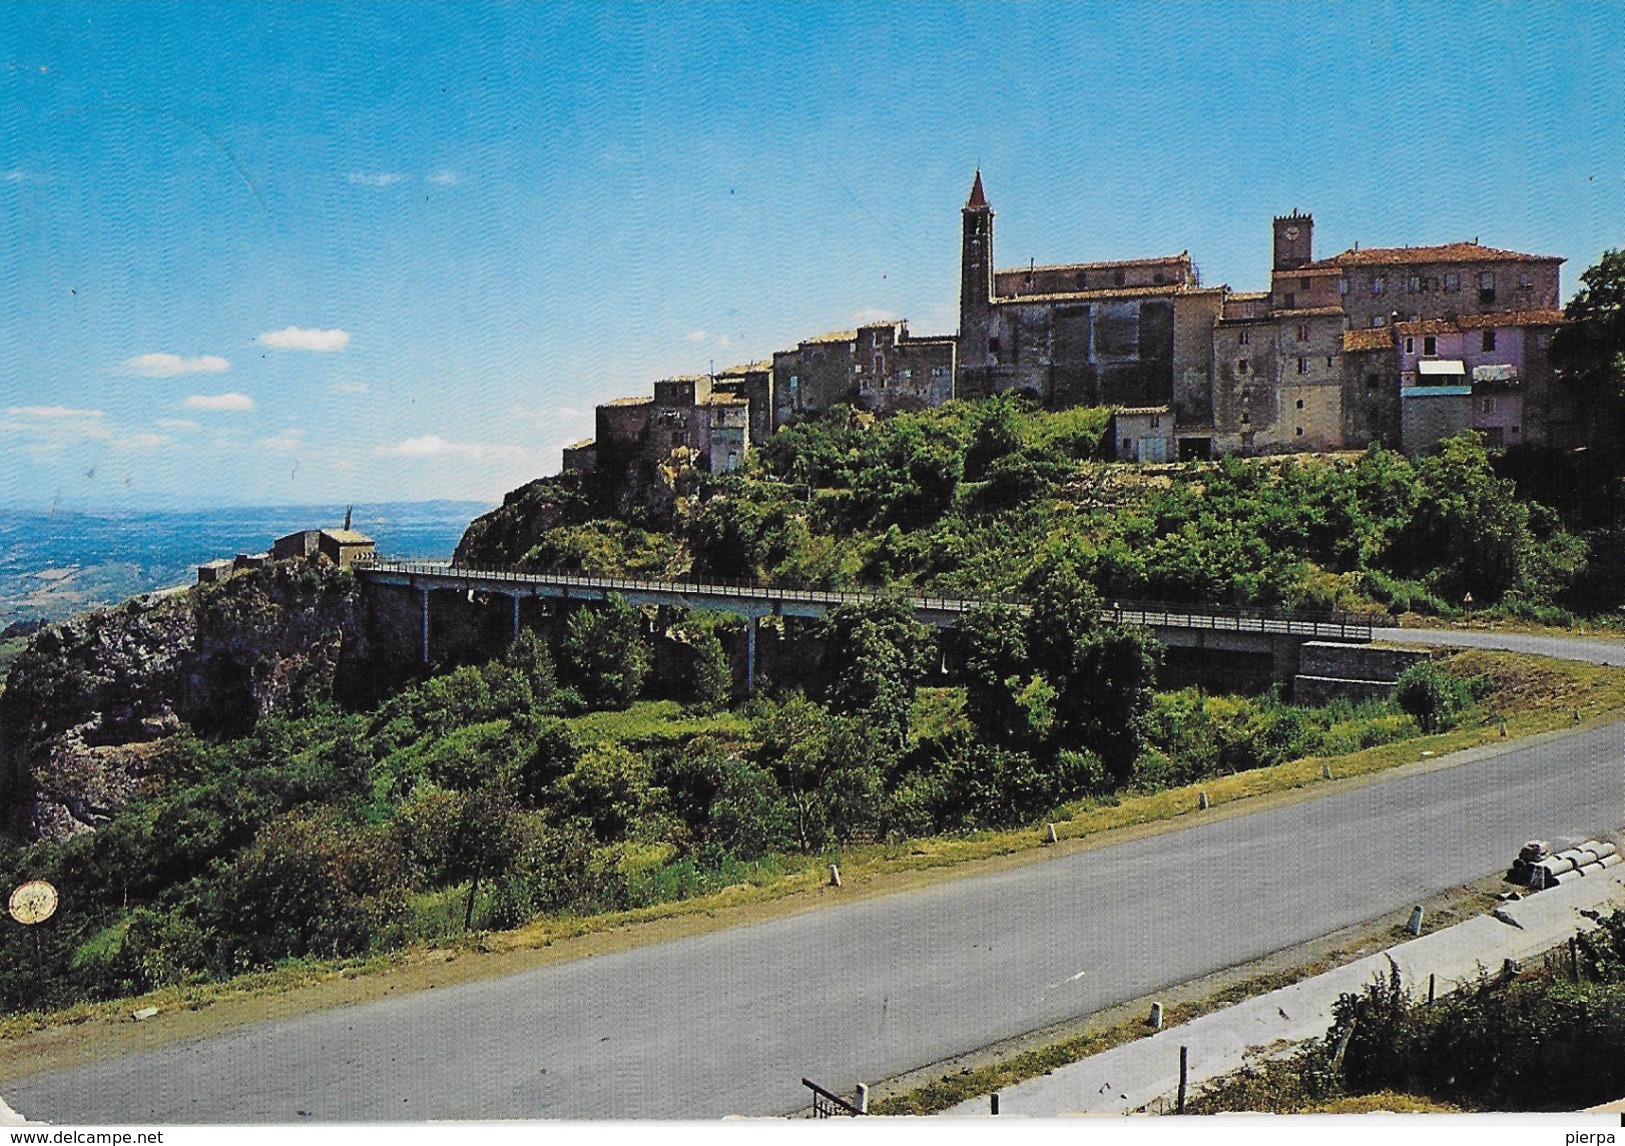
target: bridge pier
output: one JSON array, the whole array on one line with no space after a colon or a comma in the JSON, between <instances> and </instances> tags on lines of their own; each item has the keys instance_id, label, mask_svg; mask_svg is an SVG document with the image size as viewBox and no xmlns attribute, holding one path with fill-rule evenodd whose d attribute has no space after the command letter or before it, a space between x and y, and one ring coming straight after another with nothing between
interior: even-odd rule
<instances>
[{"instance_id":1,"label":"bridge pier","mask_svg":"<svg viewBox=\"0 0 1625 1146\"><path fill-rule=\"evenodd\" d=\"M756 674L756 651L758 619L754 614L747 618L746 629L746 668L745 695L749 697L754 695L754 682Z\"/></svg>"},{"instance_id":2,"label":"bridge pier","mask_svg":"<svg viewBox=\"0 0 1625 1146\"><path fill-rule=\"evenodd\" d=\"M421 611L421 650L420 659L423 664L429 664L430 625L429 606L429 588L425 585L420 587Z\"/></svg>"},{"instance_id":3,"label":"bridge pier","mask_svg":"<svg viewBox=\"0 0 1625 1146\"><path fill-rule=\"evenodd\" d=\"M512 640L515 644L519 638L520 632L520 596L516 593L511 596L512 610Z\"/></svg>"}]
</instances>

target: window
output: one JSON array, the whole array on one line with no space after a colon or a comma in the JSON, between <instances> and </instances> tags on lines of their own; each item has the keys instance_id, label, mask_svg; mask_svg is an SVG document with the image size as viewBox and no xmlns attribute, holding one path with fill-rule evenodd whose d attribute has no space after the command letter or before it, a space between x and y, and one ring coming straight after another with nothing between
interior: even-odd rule
<instances>
[{"instance_id":1,"label":"window","mask_svg":"<svg viewBox=\"0 0 1625 1146\"><path fill-rule=\"evenodd\" d=\"M1428 335L1424 337L1423 348L1423 354L1429 356L1437 355L1437 337L1432 335Z\"/></svg>"},{"instance_id":2,"label":"window","mask_svg":"<svg viewBox=\"0 0 1625 1146\"><path fill-rule=\"evenodd\" d=\"M1497 398L1490 396L1480 399L1480 405L1481 411L1485 414L1494 414L1497 410Z\"/></svg>"},{"instance_id":3,"label":"window","mask_svg":"<svg viewBox=\"0 0 1625 1146\"><path fill-rule=\"evenodd\" d=\"M1407 283L1406 288L1407 292L1412 294L1419 293L1422 289L1422 281L1419 276L1413 275L1407 278Z\"/></svg>"},{"instance_id":4,"label":"window","mask_svg":"<svg viewBox=\"0 0 1625 1146\"><path fill-rule=\"evenodd\" d=\"M1527 270L1519 273L1518 287L1523 290L1531 289L1532 285L1532 275Z\"/></svg>"},{"instance_id":5,"label":"window","mask_svg":"<svg viewBox=\"0 0 1625 1146\"><path fill-rule=\"evenodd\" d=\"M1480 290L1493 290L1495 287L1495 275L1493 271L1486 271L1479 274L1478 284Z\"/></svg>"},{"instance_id":6,"label":"window","mask_svg":"<svg viewBox=\"0 0 1625 1146\"><path fill-rule=\"evenodd\" d=\"M988 340L988 349L990 353L995 354L999 353L1001 348L999 336L991 336Z\"/></svg>"},{"instance_id":7,"label":"window","mask_svg":"<svg viewBox=\"0 0 1625 1146\"><path fill-rule=\"evenodd\" d=\"M1086 289L1088 285L1088 275L1084 272L1078 272L1075 276L1075 284L1078 289Z\"/></svg>"},{"instance_id":8,"label":"window","mask_svg":"<svg viewBox=\"0 0 1625 1146\"><path fill-rule=\"evenodd\" d=\"M1307 359L1300 356L1297 360L1297 373L1301 375L1307 374Z\"/></svg>"},{"instance_id":9,"label":"window","mask_svg":"<svg viewBox=\"0 0 1625 1146\"><path fill-rule=\"evenodd\" d=\"M1301 290L1307 294L1311 292L1314 280L1311 278L1304 278L1301 283Z\"/></svg>"},{"instance_id":10,"label":"window","mask_svg":"<svg viewBox=\"0 0 1625 1146\"><path fill-rule=\"evenodd\" d=\"M1382 276L1378 276L1371 279L1371 293L1374 295L1380 295L1384 293L1385 287L1385 282Z\"/></svg>"},{"instance_id":11,"label":"window","mask_svg":"<svg viewBox=\"0 0 1625 1146\"><path fill-rule=\"evenodd\" d=\"M1296 428L1296 436L1302 437L1304 433L1304 428L1300 426Z\"/></svg>"},{"instance_id":12,"label":"window","mask_svg":"<svg viewBox=\"0 0 1625 1146\"><path fill-rule=\"evenodd\" d=\"M1296 299L1295 292L1284 292L1284 302L1283 304L1286 309L1293 309L1296 305Z\"/></svg>"},{"instance_id":13,"label":"window","mask_svg":"<svg viewBox=\"0 0 1625 1146\"><path fill-rule=\"evenodd\" d=\"M1482 341L1482 350L1486 352L1496 351L1496 331L1492 329L1483 332Z\"/></svg>"},{"instance_id":14,"label":"window","mask_svg":"<svg viewBox=\"0 0 1625 1146\"><path fill-rule=\"evenodd\" d=\"M1535 345L1539 348L1545 348L1549 345L1550 335L1547 331L1540 331L1535 334Z\"/></svg>"},{"instance_id":15,"label":"window","mask_svg":"<svg viewBox=\"0 0 1625 1146\"><path fill-rule=\"evenodd\" d=\"M907 381L911 380L912 373L911 369L904 369L898 372L898 379L901 381Z\"/></svg>"},{"instance_id":16,"label":"window","mask_svg":"<svg viewBox=\"0 0 1625 1146\"><path fill-rule=\"evenodd\" d=\"M1404 341L1404 353L1409 354L1414 353L1414 339L1411 337L1406 337Z\"/></svg>"},{"instance_id":17,"label":"window","mask_svg":"<svg viewBox=\"0 0 1625 1146\"><path fill-rule=\"evenodd\" d=\"M1447 292L1457 292L1460 288L1460 276L1458 272L1447 272L1443 277L1444 289Z\"/></svg>"},{"instance_id":18,"label":"window","mask_svg":"<svg viewBox=\"0 0 1625 1146\"><path fill-rule=\"evenodd\" d=\"M1334 363L1334 356L1330 355L1326 355L1326 366L1329 368L1333 367Z\"/></svg>"},{"instance_id":19,"label":"window","mask_svg":"<svg viewBox=\"0 0 1625 1146\"><path fill-rule=\"evenodd\" d=\"M1128 454L1132 452L1133 443L1133 439L1129 438L1122 438L1122 450L1124 454Z\"/></svg>"},{"instance_id":20,"label":"window","mask_svg":"<svg viewBox=\"0 0 1625 1146\"><path fill-rule=\"evenodd\" d=\"M1248 374L1250 367L1250 363L1248 359L1242 358L1237 361L1236 369L1238 374Z\"/></svg>"},{"instance_id":21,"label":"window","mask_svg":"<svg viewBox=\"0 0 1625 1146\"><path fill-rule=\"evenodd\" d=\"M1156 285L1163 285L1166 281L1166 276L1164 272L1160 270L1154 273L1153 280Z\"/></svg>"},{"instance_id":22,"label":"window","mask_svg":"<svg viewBox=\"0 0 1625 1146\"><path fill-rule=\"evenodd\" d=\"M1300 410L1304 408L1304 400L1300 398L1296 402L1296 408Z\"/></svg>"},{"instance_id":23,"label":"window","mask_svg":"<svg viewBox=\"0 0 1625 1146\"><path fill-rule=\"evenodd\" d=\"M1374 390L1380 387L1381 383L1381 375L1373 373L1366 376L1366 385L1368 389Z\"/></svg>"},{"instance_id":24,"label":"window","mask_svg":"<svg viewBox=\"0 0 1625 1146\"><path fill-rule=\"evenodd\" d=\"M1345 295L1348 293L1349 287L1348 279L1345 277L1340 277L1338 281L1338 286L1340 295Z\"/></svg>"},{"instance_id":25,"label":"window","mask_svg":"<svg viewBox=\"0 0 1625 1146\"><path fill-rule=\"evenodd\" d=\"M1240 421L1243 425L1250 424L1250 415L1248 412L1244 411L1241 416Z\"/></svg>"},{"instance_id":26,"label":"window","mask_svg":"<svg viewBox=\"0 0 1625 1146\"><path fill-rule=\"evenodd\" d=\"M1126 272L1120 269L1114 272L1113 279L1115 285L1120 287L1125 285L1126 281Z\"/></svg>"},{"instance_id":27,"label":"window","mask_svg":"<svg viewBox=\"0 0 1625 1146\"><path fill-rule=\"evenodd\" d=\"M856 363L853 367L854 374L861 375L864 373L864 368L862 363Z\"/></svg>"},{"instance_id":28,"label":"window","mask_svg":"<svg viewBox=\"0 0 1625 1146\"><path fill-rule=\"evenodd\" d=\"M1238 345L1250 345L1250 331L1246 330L1241 330L1238 335Z\"/></svg>"},{"instance_id":29,"label":"window","mask_svg":"<svg viewBox=\"0 0 1625 1146\"><path fill-rule=\"evenodd\" d=\"M1385 324L1385 320L1383 316L1379 315L1371 316L1370 323L1371 328L1382 328Z\"/></svg>"},{"instance_id":30,"label":"window","mask_svg":"<svg viewBox=\"0 0 1625 1146\"><path fill-rule=\"evenodd\" d=\"M1297 337L1298 341L1308 341L1309 337L1309 328L1308 324L1299 324L1297 328Z\"/></svg>"},{"instance_id":31,"label":"window","mask_svg":"<svg viewBox=\"0 0 1625 1146\"><path fill-rule=\"evenodd\" d=\"M1150 428L1155 429L1160 428L1160 415L1153 415L1150 420Z\"/></svg>"}]
</instances>

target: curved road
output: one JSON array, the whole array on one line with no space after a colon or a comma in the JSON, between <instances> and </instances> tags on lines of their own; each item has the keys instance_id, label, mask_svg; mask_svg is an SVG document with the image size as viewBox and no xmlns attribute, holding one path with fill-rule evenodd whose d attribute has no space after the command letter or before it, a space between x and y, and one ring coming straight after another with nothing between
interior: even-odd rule
<instances>
[{"instance_id":1,"label":"curved road","mask_svg":"<svg viewBox=\"0 0 1625 1146\"><path fill-rule=\"evenodd\" d=\"M844 1090L1203 975L1370 918L1499 869L1525 839L1612 832L1625 816L1625 725L1617 723L1527 745L1474 751L1306 800L1135 841L916 891L455 987L300 1016L18 1081L7 1098L30 1117L59 1123L562 1118L668 1118L785 1113L804 1105L803 1074Z\"/></svg>"},{"instance_id":2,"label":"curved road","mask_svg":"<svg viewBox=\"0 0 1625 1146\"><path fill-rule=\"evenodd\" d=\"M1625 643L1610 639L1572 638L1509 632L1467 630L1380 628L1373 630L1373 641L1452 647L1493 649L1615 666L1625 666Z\"/></svg>"}]
</instances>

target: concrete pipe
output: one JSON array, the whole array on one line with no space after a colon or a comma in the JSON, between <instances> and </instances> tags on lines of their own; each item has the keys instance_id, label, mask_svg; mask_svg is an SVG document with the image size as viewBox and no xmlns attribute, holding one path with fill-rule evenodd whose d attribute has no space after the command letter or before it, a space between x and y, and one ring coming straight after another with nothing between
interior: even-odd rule
<instances>
[{"instance_id":1,"label":"concrete pipe","mask_svg":"<svg viewBox=\"0 0 1625 1146\"><path fill-rule=\"evenodd\" d=\"M1597 865L1600 870L1606 870L1625 862L1625 856L1622 856L1616 852L1608 855L1599 860Z\"/></svg>"},{"instance_id":2,"label":"concrete pipe","mask_svg":"<svg viewBox=\"0 0 1625 1146\"><path fill-rule=\"evenodd\" d=\"M1574 856L1561 855L1550 857L1533 865L1531 869L1541 869L1553 876L1573 869L1578 866Z\"/></svg>"},{"instance_id":3,"label":"concrete pipe","mask_svg":"<svg viewBox=\"0 0 1625 1146\"><path fill-rule=\"evenodd\" d=\"M1590 845L1591 849L1596 853L1599 859L1620 854L1618 846L1612 842L1605 841L1596 843Z\"/></svg>"},{"instance_id":4,"label":"concrete pipe","mask_svg":"<svg viewBox=\"0 0 1625 1146\"><path fill-rule=\"evenodd\" d=\"M1583 874L1576 870L1570 870L1554 877L1552 881L1548 886L1562 886L1579 880L1585 878Z\"/></svg>"}]
</instances>

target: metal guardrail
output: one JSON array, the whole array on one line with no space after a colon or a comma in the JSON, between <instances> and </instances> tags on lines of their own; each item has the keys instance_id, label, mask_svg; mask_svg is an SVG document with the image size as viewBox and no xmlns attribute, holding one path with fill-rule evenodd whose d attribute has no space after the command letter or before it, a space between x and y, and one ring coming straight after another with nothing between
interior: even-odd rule
<instances>
[{"instance_id":1,"label":"metal guardrail","mask_svg":"<svg viewBox=\"0 0 1625 1146\"><path fill-rule=\"evenodd\" d=\"M831 606L871 602L886 596L879 590L835 590L812 587L764 585L743 581L668 578L654 579L599 575L572 570L527 571L501 568L478 568L431 562L395 562L380 560L356 571L360 573L408 575L476 588L475 583L531 584L637 593L665 593ZM1246 633L1275 634L1369 642L1377 619L1358 614L1118 600L1104 607L1103 616L1125 625ZM911 595L904 599L919 612L966 613L989 604L1023 609L1029 606L1021 597L995 593L974 597Z\"/></svg>"},{"instance_id":2,"label":"metal guardrail","mask_svg":"<svg viewBox=\"0 0 1625 1146\"><path fill-rule=\"evenodd\" d=\"M801 1083L812 1091L813 1095L812 1117L816 1119L836 1117L849 1117L862 1116L868 1112L805 1077Z\"/></svg>"}]
</instances>

